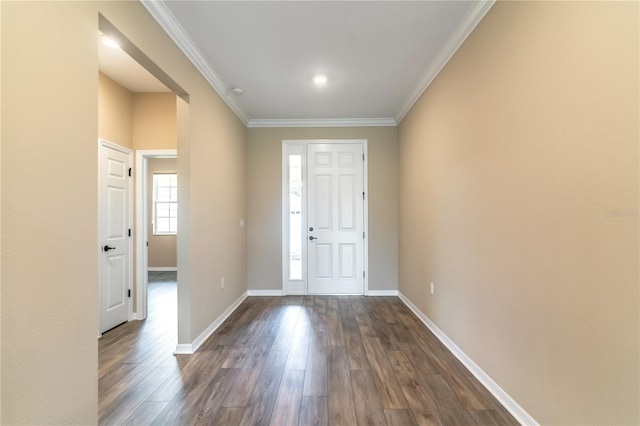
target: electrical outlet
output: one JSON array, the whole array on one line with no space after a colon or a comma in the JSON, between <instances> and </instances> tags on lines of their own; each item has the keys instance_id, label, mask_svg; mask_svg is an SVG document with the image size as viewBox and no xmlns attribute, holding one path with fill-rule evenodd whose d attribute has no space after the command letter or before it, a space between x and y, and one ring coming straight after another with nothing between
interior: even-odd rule
<instances>
[{"instance_id":1,"label":"electrical outlet","mask_svg":"<svg viewBox=\"0 0 640 426\"><path fill-rule=\"evenodd\" d=\"M430 294L433 295L435 294L435 285L432 281L430 284Z\"/></svg>"},{"instance_id":2,"label":"electrical outlet","mask_svg":"<svg viewBox=\"0 0 640 426\"><path fill-rule=\"evenodd\" d=\"M221 289L224 289L225 285L225 279L226 278L222 277L220 283Z\"/></svg>"}]
</instances>

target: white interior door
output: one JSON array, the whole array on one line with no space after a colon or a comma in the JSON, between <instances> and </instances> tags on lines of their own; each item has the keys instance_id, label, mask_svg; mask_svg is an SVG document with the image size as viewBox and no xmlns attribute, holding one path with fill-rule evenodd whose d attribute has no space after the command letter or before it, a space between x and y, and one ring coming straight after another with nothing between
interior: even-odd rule
<instances>
[{"instance_id":1,"label":"white interior door","mask_svg":"<svg viewBox=\"0 0 640 426\"><path fill-rule=\"evenodd\" d=\"M307 271L309 294L364 294L364 174L363 144L309 144L307 158L308 193L307 202L308 206L307 235L308 258Z\"/></svg>"},{"instance_id":2,"label":"white interior door","mask_svg":"<svg viewBox=\"0 0 640 426\"><path fill-rule=\"evenodd\" d=\"M99 191L100 249L99 259L100 267L100 333L106 331L124 322L128 321L129 317L131 268L130 245L130 223L131 189L130 174L131 152L125 148L121 148L101 141L100 146Z\"/></svg>"}]
</instances>

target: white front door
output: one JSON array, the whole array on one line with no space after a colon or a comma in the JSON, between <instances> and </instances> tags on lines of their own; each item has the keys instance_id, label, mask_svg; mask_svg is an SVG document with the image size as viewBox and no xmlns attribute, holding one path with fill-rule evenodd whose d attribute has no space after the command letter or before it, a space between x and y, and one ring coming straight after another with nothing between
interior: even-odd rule
<instances>
[{"instance_id":1,"label":"white front door","mask_svg":"<svg viewBox=\"0 0 640 426\"><path fill-rule=\"evenodd\" d=\"M363 145L358 143L350 144L317 143L308 145L307 158L308 205L307 232L308 261L307 266L308 294L364 294L364 172Z\"/></svg>"},{"instance_id":2,"label":"white front door","mask_svg":"<svg viewBox=\"0 0 640 426\"><path fill-rule=\"evenodd\" d=\"M100 333L101 333L129 320L131 263L130 252L130 223L131 189L130 174L131 152L127 149L100 140L99 191L100 250L99 258L100 266L99 288L100 294Z\"/></svg>"}]
</instances>

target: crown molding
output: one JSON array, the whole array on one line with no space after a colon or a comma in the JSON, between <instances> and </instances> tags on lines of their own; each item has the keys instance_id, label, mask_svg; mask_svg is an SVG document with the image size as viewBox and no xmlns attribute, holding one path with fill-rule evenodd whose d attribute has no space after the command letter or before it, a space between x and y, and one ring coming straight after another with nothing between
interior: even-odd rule
<instances>
[{"instance_id":1,"label":"crown molding","mask_svg":"<svg viewBox=\"0 0 640 426\"><path fill-rule=\"evenodd\" d=\"M415 88L403 107L395 118L396 123L400 123L416 102L454 55L466 39L484 17L494 4L496 0L482 0L477 2L474 6L465 16L456 30L445 45L439 52L434 60L423 74Z\"/></svg>"},{"instance_id":2,"label":"crown molding","mask_svg":"<svg viewBox=\"0 0 640 426\"><path fill-rule=\"evenodd\" d=\"M209 65L195 45L167 7L163 1L151 0L138 0L145 8L204 77L229 107L246 126L249 122L249 119L230 96L227 87L215 72Z\"/></svg>"},{"instance_id":3,"label":"crown molding","mask_svg":"<svg viewBox=\"0 0 640 426\"><path fill-rule=\"evenodd\" d=\"M393 118L361 119L253 119L249 120L247 127L254 128L311 127L394 127L398 125Z\"/></svg>"},{"instance_id":4,"label":"crown molding","mask_svg":"<svg viewBox=\"0 0 640 426\"><path fill-rule=\"evenodd\" d=\"M465 16L454 33L423 74L409 97L400 111L395 118L373 119L296 119L292 120L282 119L249 119L235 102L227 87L207 62L163 1L155 0L139 0L146 9L216 91L229 107L247 127L356 127L397 126L449 61L494 4L496 0L481 0L476 2L474 6Z\"/></svg>"}]
</instances>

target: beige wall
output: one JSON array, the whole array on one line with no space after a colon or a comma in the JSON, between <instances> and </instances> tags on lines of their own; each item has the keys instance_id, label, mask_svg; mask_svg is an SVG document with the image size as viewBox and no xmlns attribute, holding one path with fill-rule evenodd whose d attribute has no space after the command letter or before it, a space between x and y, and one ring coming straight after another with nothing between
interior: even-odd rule
<instances>
[{"instance_id":1,"label":"beige wall","mask_svg":"<svg viewBox=\"0 0 640 426\"><path fill-rule=\"evenodd\" d=\"M639 424L639 369L638 180L639 164L638 3L574 2L498 2L399 126L400 204L400 290L531 415L542 424ZM436 283L436 296L429 296L428 284Z\"/></svg>"},{"instance_id":2,"label":"beige wall","mask_svg":"<svg viewBox=\"0 0 640 426\"><path fill-rule=\"evenodd\" d=\"M179 342L190 343L246 290L244 235L236 224L244 216L245 128L138 2L2 2L2 155L1 310L2 366L2 424L95 424L97 420L97 219L98 57L98 15L99 11L191 95L191 103L182 114L189 120L179 126L189 138L179 143L178 170L186 170L181 211L188 214L181 228L181 245L189 258L179 255L185 268L180 274ZM218 276L226 276L226 289L220 289Z\"/></svg>"},{"instance_id":3,"label":"beige wall","mask_svg":"<svg viewBox=\"0 0 640 426\"><path fill-rule=\"evenodd\" d=\"M97 174L98 100L97 43L95 7L84 3L44 3L2 2L2 206L2 365L2 424L95 423L97 408Z\"/></svg>"},{"instance_id":4,"label":"beige wall","mask_svg":"<svg viewBox=\"0 0 640 426\"><path fill-rule=\"evenodd\" d=\"M99 130L99 137L122 146L137 150L162 149L176 149L177 145L176 114L176 96L172 93L132 93L106 75L100 72L98 80L99 84L98 96Z\"/></svg>"},{"instance_id":5,"label":"beige wall","mask_svg":"<svg viewBox=\"0 0 640 426\"><path fill-rule=\"evenodd\" d=\"M176 96L172 93L134 93L132 101L132 118L133 122L132 131L133 147L137 150L164 149L176 149L177 145L176 114Z\"/></svg>"},{"instance_id":6,"label":"beige wall","mask_svg":"<svg viewBox=\"0 0 640 426\"><path fill-rule=\"evenodd\" d=\"M153 235L153 211L152 207L153 199L153 174L159 172L164 172L177 173L177 161L173 158L153 158L148 160L147 172L147 180L148 186L147 191L148 197L147 202L148 207L148 240L149 244L148 249L148 267L177 267L177 248L175 235Z\"/></svg>"},{"instance_id":7,"label":"beige wall","mask_svg":"<svg viewBox=\"0 0 640 426\"><path fill-rule=\"evenodd\" d=\"M176 96L172 93L132 93L104 74L99 73L98 109L99 137L135 150L164 149L177 149ZM163 263L163 259L157 259L154 254L158 248L161 254L171 247L175 257L175 237L168 237L164 240L156 238L150 233L149 266L161 266L154 263ZM132 282L134 311L137 304L136 274L134 273ZM138 233L134 232L134 241L133 266L137 261L137 254L136 250ZM136 186L134 173L134 201L136 196L135 191ZM136 214L136 207L134 202L133 208L134 219ZM177 266L174 259L171 266Z\"/></svg>"},{"instance_id":8,"label":"beige wall","mask_svg":"<svg viewBox=\"0 0 640 426\"><path fill-rule=\"evenodd\" d=\"M211 89L204 91L208 84L202 80L204 86L199 93L191 97L191 106L189 110L189 127L190 151L188 168L190 209L189 213L191 246L190 262L192 307L190 343L246 291L245 232L239 226L240 219L245 217L245 145L246 129L233 113ZM183 169L180 164L183 158L179 149L178 155L179 191L181 198L185 192L182 186ZM180 284L183 271L179 256L178 269L178 279ZM179 222L179 240L184 237L183 225ZM225 289L220 289L220 280L225 277ZM184 211L182 203L178 203L180 211Z\"/></svg>"},{"instance_id":9,"label":"beige wall","mask_svg":"<svg viewBox=\"0 0 640 426\"><path fill-rule=\"evenodd\" d=\"M113 143L133 149L133 140L132 136L133 128L133 122L132 120L134 95L129 91L103 73L99 73L98 78L98 115L99 137Z\"/></svg>"},{"instance_id":10,"label":"beige wall","mask_svg":"<svg viewBox=\"0 0 640 426\"><path fill-rule=\"evenodd\" d=\"M177 113L176 108L177 96L172 93L133 93L132 102L132 138L134 150L177 149ZM174 252L172 266L176 267L176 237L167 236L163 237L155 237L149 232L148 266L156 266L157 261L164 262L160 259L157 259L155 254L159 250L161 254L168 250ZM133 303L137 304L138 297L136 283L136 278L134 273L134 280ZM137 247L138 232L134 232L134 247ZM134 265L137 260L137 250L134 254ZM135 205L133 215L137 214ZM134 186L134 200L136 195ZM134 164L134 168L139 166Z\"/></svg>"},{"instance_id":11,"label":"beige wall","mask_svg":"<svg viewBox=\"0 0 640 426\"><path fill-rule=\"evenodd\" d=\"M398 218L397 209L397 129L393 127L369 127L365 128L251 128L247 130L247 250L248 259L247 272L248 288L253 290L282 289L282 206L282 141L294 139L368 139L369 235L369 290L397 290L397 266L398 262L397 241Z\"/></svg>"}]
</instances>

